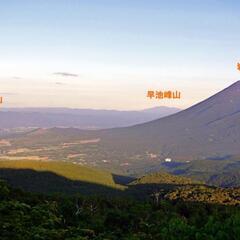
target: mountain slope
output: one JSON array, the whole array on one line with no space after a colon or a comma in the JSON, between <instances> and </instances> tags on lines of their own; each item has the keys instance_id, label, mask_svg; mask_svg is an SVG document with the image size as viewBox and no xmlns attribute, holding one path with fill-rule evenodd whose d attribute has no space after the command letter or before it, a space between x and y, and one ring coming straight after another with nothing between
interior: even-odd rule
<instances>
[{"instance_id":1,"label":"mountain slope","mask_svg":"<svg viewBox=\"0 0 240 240\"><path fill-rule=\"evenodd\" d=\"M180 160L209 159L221 159L239 156L240 152L240 80L234 84L215 95L200 103L192 107L173 115L161 119L127 128L117 129L106 132L106 142L110 147L112 141L114 149L117 146L122 149L140 149L140 151L150 151L156 153L162 158L169 157L173 159Z\"/></svg>"}]
</instances>

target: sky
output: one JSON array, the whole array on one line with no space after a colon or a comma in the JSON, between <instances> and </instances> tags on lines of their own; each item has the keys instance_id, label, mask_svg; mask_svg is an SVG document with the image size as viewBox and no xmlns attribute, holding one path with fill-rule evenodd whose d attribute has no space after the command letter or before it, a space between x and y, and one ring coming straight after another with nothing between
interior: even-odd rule
<instances>
[{"instance_id":1,"label":"sky","mask_svg":"<svg viewBox=\"0 0 240 240\"><path fill-rule=\"evenodd\" d=\"M155 0L44 0L40 1L24 0L0 0L0 95L5 99L1 107L62 107L129 110L149 108L159 106L166 106L186 108L210 96L240 79L240 73L236 68L236 64L240 59L240 49L239 45L240 35L239 27L240 17L240 2L236 0L173 0L169 1ZM146 97L148 90L159 91L181 91L181 99L150 99Z\"/></svg>"}]
</instances>

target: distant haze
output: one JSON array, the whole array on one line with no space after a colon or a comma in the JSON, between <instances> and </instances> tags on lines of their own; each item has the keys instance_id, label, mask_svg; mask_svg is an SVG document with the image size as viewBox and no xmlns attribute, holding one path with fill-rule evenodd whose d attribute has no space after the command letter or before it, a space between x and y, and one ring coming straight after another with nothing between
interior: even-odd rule
<instances>
[{"instance_id":1,"label":"distant haze","mask_svg":"<svg viewBox=\"0 0 240 240\"><path fill-rule=\"evenodd\" d=\"M94 129L107 128L128 126L149 121L166 116L173 114L181 110L177 108L163 107L154 107L156 108L147 109L139 111L128 111L106 110L82 109L58 108L4 108L0 109L0 124L1 128L31 127L75 127L83 129Z\"/></svg>"}]
</instances>

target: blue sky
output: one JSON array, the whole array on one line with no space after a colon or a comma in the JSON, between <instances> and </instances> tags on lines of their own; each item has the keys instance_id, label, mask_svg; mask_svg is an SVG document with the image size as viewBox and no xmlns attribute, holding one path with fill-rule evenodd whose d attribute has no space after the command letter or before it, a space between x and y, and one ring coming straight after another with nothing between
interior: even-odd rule
<instances>
[{"instance_id":1,"label":"blue sky","mask_svg":"<svg viewBox=\"0 0 240 240\"><path fill-rule=\"evenodd\" d=\"M240 49L239 45L240 35L239 27L240 17L240 1L204 0L181 1L127 0L78 0L8 1L0 1L0 93L5 99L4 106L17 107L35 106L123 109L139 109L161 105L185 108L203 99L227 86L240 78L240 72L236 72L236 62L240 60ZM146 92L151 89L156 90L175 90L182 91L182 100L150 100L146 98ZM60 73L71 73L69 75Z\"/></svg>"}]
</instances>

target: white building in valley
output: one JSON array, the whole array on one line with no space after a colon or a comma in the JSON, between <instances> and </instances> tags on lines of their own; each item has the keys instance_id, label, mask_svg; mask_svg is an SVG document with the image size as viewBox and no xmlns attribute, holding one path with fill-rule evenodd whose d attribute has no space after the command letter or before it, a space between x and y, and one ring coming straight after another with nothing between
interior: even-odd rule
<instances>
[{"instance_id":1,"label":"white building in valley","mask_svg":"<svg viewBox=\"0 0 240 240\"><path fill-rule=\"evenodd\" d=\"M170 158L165 158L165 162L171 162L173 160Z\"/></svg>"}]
</instances>

